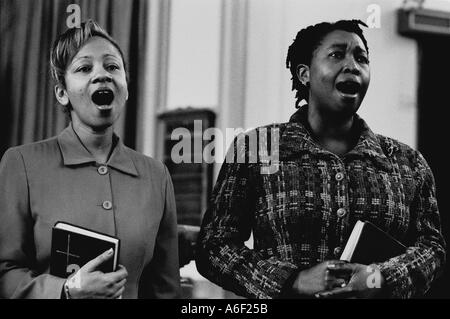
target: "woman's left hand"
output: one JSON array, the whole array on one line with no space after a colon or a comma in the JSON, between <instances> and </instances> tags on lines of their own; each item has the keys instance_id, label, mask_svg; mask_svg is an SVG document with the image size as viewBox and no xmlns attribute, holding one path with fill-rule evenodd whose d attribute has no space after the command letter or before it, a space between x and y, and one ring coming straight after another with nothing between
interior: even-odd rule
<instances>
[{"instance_id":1,"label":"woman's left hand","mask_svg":"<svg viewBox=\"0 0 450 319\"><path fill-rule=\"evenodd\" d=\"M348 278L348 282L344 287L340 287L325 291L320 292L316 294L316 298L365 298L363 299L381 297L381 293L384 285L384 278L376 265L365 265L354 263L344 263L340 264L333 264L329 270L337 277Z\"/></svg>"}]
</instances>

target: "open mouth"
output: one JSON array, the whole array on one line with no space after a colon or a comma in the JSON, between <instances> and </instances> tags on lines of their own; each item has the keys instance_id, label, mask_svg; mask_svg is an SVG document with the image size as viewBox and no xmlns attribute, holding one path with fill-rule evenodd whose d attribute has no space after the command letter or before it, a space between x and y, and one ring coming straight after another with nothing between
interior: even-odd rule
<instances>
[{"instance_id":1,"label":"open mouth","mask_svg":"<svg viewBox=\"0 0 450 319\"><path fill-rule=\"evenodd\" d=\"M100 107L107 109L114 99L114 94L112 90L108 89L100 89L98 90L97 90L92 94L91 98L94 103Z\"/></svg>"},{"instance_id":2,"label":"open mouth","mask_svg":"<svg viewBox=\"0 0 450 319\"><path fill-rule=\"evenodd\" d=\"M342 93L346 95L354 95L360 92L360 84L356 82L352 81L344 81L336 84L336 89Z\"/></svg>"}]
</instances>

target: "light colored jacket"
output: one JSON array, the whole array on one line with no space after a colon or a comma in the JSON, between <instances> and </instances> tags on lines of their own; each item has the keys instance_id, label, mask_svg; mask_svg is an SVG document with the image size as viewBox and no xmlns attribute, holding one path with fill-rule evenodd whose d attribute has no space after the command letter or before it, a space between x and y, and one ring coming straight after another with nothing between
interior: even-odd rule
<instances>
[{"instance_id":1,"label":"light colored jacket","mask_svg":"<svg viewBox=\"0 0 450 319\"><path fill-rule=\"evenodd\" d=\"M68 126L59 136L42 141L9 149L4 155L0 165L0 297L13 298L60 298L64 279L49 274L52 226L59 220L119 237L121 242L119 263L126 267L128 276L123 298L147 297L152 298L173 298L179 296L179 275L175 201L172 182L166 167L160 162L136 152L127 147L114 135L115 147L105 168L99 169L99 165L81 143L72 128Z\"/></svg>"}]
</instances>

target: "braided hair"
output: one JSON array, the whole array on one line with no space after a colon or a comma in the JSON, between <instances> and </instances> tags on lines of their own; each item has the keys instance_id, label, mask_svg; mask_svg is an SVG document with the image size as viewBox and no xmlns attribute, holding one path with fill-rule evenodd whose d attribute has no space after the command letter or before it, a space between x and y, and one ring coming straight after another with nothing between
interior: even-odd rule
<instances>
[{"instance_id":1,"label":"braided hair","mask_svg":"<svg viewBox=\"0 0 450 319\"><path fill-rule=\"evenodd\" d=\"M289 47L286 59L286 68L290 69L292 77L292 91L296 90L296 100L295 107L299 109L299 104L303 99L308 103L309 91L309 87L304 84L298 79L297 72L297 68L299 64L310 65L314 51L318 48L323 38L328 34L336 30L341 30L357 34L363 42L367 53L369 52L367 42L359 25L368 26L360 20L340 20L334 23L324 22L309 26L299 31L296 36L293 42Z\"/></svg>"}]
</instances>

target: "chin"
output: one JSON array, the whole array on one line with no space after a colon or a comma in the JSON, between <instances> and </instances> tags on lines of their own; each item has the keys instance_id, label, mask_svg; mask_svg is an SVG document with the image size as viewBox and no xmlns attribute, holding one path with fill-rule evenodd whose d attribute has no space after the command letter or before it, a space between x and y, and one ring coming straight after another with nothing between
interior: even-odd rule
<instances>
[{"instance_id":1,"label":"chin","mask_svg":"<svg viewBox=\"0 0 450 319\"><path fill-rule=\"evenodd\" d=\"M336 103L334 107L330 109L329 116L330 116L336 119L337 118L345 119L351 117L355 115L359 108L360 103L344 103L341 101L340 103Z\"/></svg>"},{"instance_id":2,"label":"chin","mask_svg":"<svg viewBox=\"0 0 450 319\"><path fill-rule=\"evenodd\" d=\"M360 96L346 97L342 96L339 96L338 102L335 104L338 105L338 111L344 112L348 114L349 113L353 114L356 113L360 106L362 102L362 98Z\"/></svg>"},{"instance_id":3,"label":"chin","mask_svg":"<svg viewBox=\"0 0 450 319\"><path fill-rule=\"evenodd\" d=\"M114 122L112 121L95 121L97 122L93 123L90 125L93 130L97 132L101 132L104 131L113 126Z\"/></svg>"}]
</instances>

